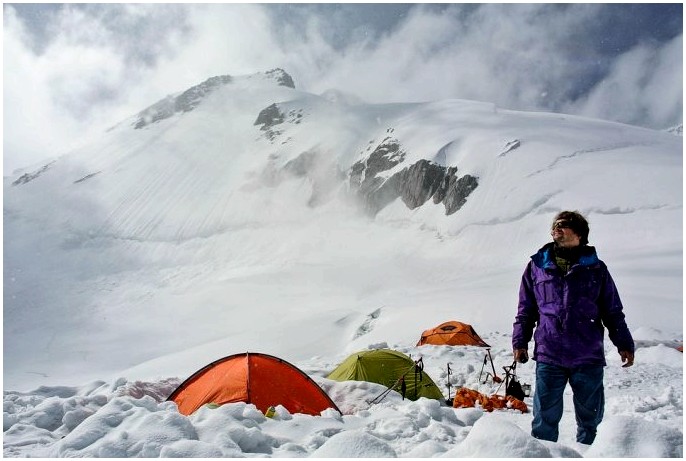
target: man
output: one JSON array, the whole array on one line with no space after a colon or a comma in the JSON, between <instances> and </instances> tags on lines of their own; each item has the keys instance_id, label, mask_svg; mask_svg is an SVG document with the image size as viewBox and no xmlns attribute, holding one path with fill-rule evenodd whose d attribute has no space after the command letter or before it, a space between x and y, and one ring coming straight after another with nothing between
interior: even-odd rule
<instances>
[{"instance_id":1,"label":"man","mask_svg":"<svg viewBox=\"0 0 686 461\"><path fill-rule=\"evenodd\" d=\"M591 445L596 435L596 429L602 419L604 406L603 369L606 364L604 353L604 327L608 330L609 338L617 348L625 367L632 366L634 358L634 342L626 324L622 305L615 285L605 264L599 260L594 247L588 245L588 221L578 212L562 211L554 219L551 234L554 241L543 246L531 259L526 268L521 281L518 310L514 323L512 343L515 360L521 363L528 361L528 343L534 335L533 359L537 362L532 429L533 437L556 442L558 437L558 425L563 413L563 395L567 382L572 387L577 426L577 442Z\"/></svg>"}]
</instances>

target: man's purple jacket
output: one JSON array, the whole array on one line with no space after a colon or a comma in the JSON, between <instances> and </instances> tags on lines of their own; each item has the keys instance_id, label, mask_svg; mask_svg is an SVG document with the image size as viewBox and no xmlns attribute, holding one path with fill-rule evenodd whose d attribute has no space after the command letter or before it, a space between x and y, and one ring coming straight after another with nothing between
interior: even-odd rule
<instances>
[{"instance_id":1,"label":"man's purple jacket","mask_svg":"<svg viewBox=\"0 0 686 461\"><path fill-rule=\"evenodd\" d=\"M521 280L518 310L514 324L512 342L513 349L527 349L533 333L535 344L532 358L538 362L570 368L586 365L606 365L603 342L604 338L604 328L607 328L609 337L618 350L634 352L634 342L625 321L622 304L614 282L605 264L598 258L594 247L584 245L578 262L565 274L555 265L553 249L554 243L550 242L531 257Z\"/></svg>"}]
</instances>

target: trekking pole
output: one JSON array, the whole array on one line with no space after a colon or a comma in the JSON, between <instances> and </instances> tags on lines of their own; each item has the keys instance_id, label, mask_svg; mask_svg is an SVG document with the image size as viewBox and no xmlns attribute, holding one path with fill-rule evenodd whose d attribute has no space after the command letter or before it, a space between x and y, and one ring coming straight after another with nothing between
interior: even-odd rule
<instances>
[{"instance_id":1,"label":"trekking pole","mask_svg":"<svg viewBox=\"0 0 686 461\"><path fill-rule=\"evenodd\" d=\"M485 354L483 361L482 366L479 377L479 382L481 383L481 377L483 373L485 366L487 362L487 357ZM483 384L485 384L485 380L484 382Z\"/></svg>"},{"instance_id":2,"label":"trekking pole","mask_svg":"<svg viewBox=\"0 0 686 461\"><path fill-rule=\"evenodd\" d=\"M418 388L419 386L417 380L417 375L419 375L419 384L423 379L423 372L424 366L422 357L415 361L414 376L415 380L414 381L415 388L414 389L414 393L415 401L418 397Z\"/></svg>"},{"instance_id":3,"label":"trekking pole","mask_svg":"<svg viewBox=\"0 0 686 461\"><path fill-rule=\"evenodd\" d=\"M450 382L451 372L450 363L448 363L447 366L447 379L448 397L448 401L450 401L451 397L451 380Z\"/></svg>"},{"instance_id":4,"label":"trekking pole","mask_svg":"<svg viewBox=\"0 0 686 461\"><path fill-rule=\"evenodd\" d=\"M402 374L393 384L380 394L368 403L372 404L380 402L393 390L400 384L402 389L406 385L405 380L405 376L412 370L416 368L416 362ZM403 400L406 392L402 391Z\"/></svg>"},{"instance_id":5,"label":"trekking pole","mask_svg":"<svg viewBox=\"0 0 686 461\"><path fill-rule=\"evenodd\" d=\"M491 356L490 349L489 347L487 350L488 359L489 357L491 364L493 372L493 381L496 383L502 383L502 379L499 377L497 375L493 361Z\"/></svg>"}]
</instances>

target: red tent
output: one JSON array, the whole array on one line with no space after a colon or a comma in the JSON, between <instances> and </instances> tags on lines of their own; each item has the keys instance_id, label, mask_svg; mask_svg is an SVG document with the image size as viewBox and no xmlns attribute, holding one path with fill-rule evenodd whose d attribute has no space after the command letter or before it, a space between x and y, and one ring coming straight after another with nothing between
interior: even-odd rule
<instances>
[{"instance_id":1,"label":"red tent","mask_svg":"<svg viewBox=\"0 0 686 461\"><path fill-rule=\"evenodd\" d=\"M181 384L170 396L167 400L176 402L179 410L182 414L189 415L205 404L212 403L219 405L235 402L244 402L253 404L264 413L270 406L283 405L289 412L317 415L329 407L341 412L326 393L306 374L286 361L266 354L256 353L242 353L220 359L202 368Z\"/></svg>"}]
</instances>

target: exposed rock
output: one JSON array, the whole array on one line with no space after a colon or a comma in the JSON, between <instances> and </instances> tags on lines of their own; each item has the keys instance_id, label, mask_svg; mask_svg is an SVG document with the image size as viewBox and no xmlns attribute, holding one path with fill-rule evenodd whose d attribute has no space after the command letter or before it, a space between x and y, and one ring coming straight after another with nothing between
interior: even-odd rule
<instances>
[{"instance_id":1,"label":"exposed rock","mask_svg":"<svg viewBox=\"0 0 686 461\"><path fill-rule=\"evenodd\" d=\"M272 104L264 109L259 113L257 118L254 123L254 125L262 125L261 130L265 131L274 126L283 123L285 119L285 115L281 112L276 104Z\"/></svg>"},{"instance_id":2,"label":"exposed rock","mask_svg":"<svg viewBox=\"0 0 686 461\"><path fill-rule=\"evenodd\" d=\"M361 184L366 167L364 162L358 161L351 167L349 177L349 182L352 188L356 189L360 189Z\"/></svg>"},{"instance_id":3,"label":"exposed rock","mask_svg":"<svg viewBox=\"0 0 686 461\"><path fill-rule=\"evenodd\" d=\"M88 174L81 178L74 181L73 184L78 184L83 182L101 173L101 171L99 171L92 173Z\"/></svg>"},{"instance_id":4,"label":"exposed rock","mask_svg":"<svg viewBox=\"0 0 686 461\"><path fill-rule=\"evenodd\" d=\"M176 112L187 112L192 110L198 105L202 98L219 87L232 82L232 76L227 75L210 78L204 82L187 90L177 97L175 103L175 108Z\"/></svg>"},{"instance_id":5,"label":"exposed rock","mask_svg":"<svg viewBox=\"0 0 686 461\"><path fill-rule=\"evenodd\" d=\"M366 171L365 176L373 178L377 173L388 170L400 163L403 162L406 156L406 152L401 149L399 144L396 139L386 138L372 153L369 157L366 163Z\"/></svg>"},{"instance_id":6,"label":"exposed rock","mask_svg":"<svg viewBox=\"0 0 686 461\"><path fill-rule=\"evenodd\" d=\"M175 98L172 96L167 96L166 98L158 102L139 113L137 121L134 126L134 129L140 129L150 124L169 118L175 114Z\"/></svg>"},{"instance_id":7,"label":"exposed rock","mask_svg":"<svg viewBox=\"0 0 686 461\"><path fill-rule=\"evenodd\" d=\"M379 183L380 178L375 177L380 172L389 170L401 162L405 159L406 153L401 149L397 140L387 137L382 141L366 160L357 162L351 167L351 184L365 190L373 189L375 185Z\"/></svg>"},{"instance_id":8,"label":"exposed rock","mask_svg":"<svg viewBox=\"0 0 686 461\"><path fill-rule=\"evenodd\" d=\"M441 183L436 191L433 196L433 202L436 204L443 202L447 195L452 186L456 181L456 177L455 175L457 171L457 167L449 167L445 173L444 177L442 179Z\"/></svg>"},{"instance_id":9,"label":"exposed rock","mask_svg":"<svg viewBox=\"0 0 686 461\"><path fill-rule=\"evenodd\" d=\"M177 96L169 96L151 106L139 113L138 119L134 126L135 129L139 129L151 124L168 118L177 113L193 111L204 97L221 86L232 82L232 77L227 75L210 78L198 85L194 86Z\"/></svg>"},{"instance_id":10,"label":"exposed rock","mask_svg":"<svg viewBox=\"0 0 686 461\"><path fill-rule=\"evenodd\" d=\"M383 308L378 308L371 313L367 315L364 321L357 329L352 339L356 339L369 333L374 330L374 325L381 314Z\"/></svg>"},{"instance_id":11,"label":"exposed rock","mask_svg":"<svg viewBox=\"0 0 686 461\"><path fill-rule=\"evenodd\" d=\"M503 152L499 153L499 157L504 157L507 153L520 147L521 143L519 139L515 139L505 144Z\"/></svg>"},{"instance_id":12,"label":"exposed rock","mask_svg":"<svg viewBox=\"0 0 686 461\"><path fill-rule=\"evenodd\" d=\"M386 180L379 178L373 178L368 184L370 185L364 190L360 189L358 193L363 200L365 209L369 214L374 215L397 199L400 195L400 187L401 179L396 175Z\"/></svg>"},{"instance_id":13,"label":"exposed rock","mask_svg":"<svg viewBox=\"0 0 686 461\"><path fill-rule=\"evenodd\" d=\"M14 181L12 182L12 186L15 186L25 184L35 179L49 169L55 161L53 161L30 173L26 173L22 175Z\"/></svg>"},{"instance_id":14,"label":"exposed rock","mask_svg":"<svg viewBox=\"0 0 686 461\"><path fill-rule=\"evenodd\" d=\"M446 171L445 167L433 163L427 160L421 160L397 174L400 178L399 187L400 196L404 203L411 209L417 208L422 205L431 198L438 189L446 176Z\"/></svg>"},{"instance_id":15,"label":"exposed rock","mask_svg":"<svg viewBox=\"0 0 686 461\"><path fill-rule=\"evenodd\" d=\"M229 75L223 75L210 78L198 85L194 86L177 96L172 95L168 96L142 111L138 114L138 118L134 125L134 129L140 129L146 126L168 118L178 113L183 113L191 111L197 107L205 96L222 86L233 82L234 78ZM278 85L295 89L295 87L292 77L282 69L276 68L264 73L254 74L263 79L265 75L268 79L275 80Z\"/></svg>"},{"instance_id":16,"label":"exposed rock","mask_svg":"<svg viewBox=\"0 0 686 461\"><path fill-rule=\"evenodd\" d=\"M460 209L466 202L467 197L478 187L478 178L470 175L466 175L461 177L455 181L452 181L457 177L453 175L450 178L450 184L443 202L446 209L446 215L451 215Z\"/></svg>"},{"instance_id":17,"label":"exposed rock","mask_svg":"<svg viewBox=\"0 0 686 461\"><path fill-rule=\"evenodd\" d=\"M391 175L379 176L379 173L390 170L405 160L406 153L401 147L397 140L386 138L366 160L355 163L350 169L349 182L351 187L363 201L366 209L372 216L400 197L409 209L414 209L422 205L432 198L435 204L444 203L447 215L453 214L465 204L468 196L478 185L478 178L468 175L458 178L456 167L445 167L427 160L421 160Z\"/></svg>"},{"instance_id":18,"label":"exposed rock","mask_svg":"<svg viewBox=\"0 0 686 461\"><path fill-rule=\"evenodd\" d=\"M260 111L253 125L261 125L260 130L264 131L267 138L273 142L277 136L279 136L283 131L276 128L276 126L284 123L286 117L284 113L281 112L277 104L273 104Z\"/></svg>"},{"instance_id":19,"label":"exposed rock","mask_svg":"<svg viewBox=\"0 0 686 461\"><path fill-rule=\"evenodd\" d=\"M278 84L282 86L289 87L295 89L295 85L293 80L291 76L282 69L276 68L265 73L267 76L272 78L277 81Z\"/></svg>"}]
</instances>

